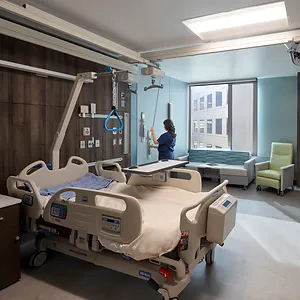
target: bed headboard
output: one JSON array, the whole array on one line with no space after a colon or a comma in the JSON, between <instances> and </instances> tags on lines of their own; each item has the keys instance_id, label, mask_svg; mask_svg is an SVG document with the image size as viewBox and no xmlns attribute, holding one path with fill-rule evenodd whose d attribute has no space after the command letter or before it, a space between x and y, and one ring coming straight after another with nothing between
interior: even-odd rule
<instances>
[{"instance_id":1,"label":"bed headboard","mask_svg":"<svg viewBox=\"0 0 300 300\"><path fill-rule=\"evenodd\" d=\"M67 181L73 181L85 175L88 171L88 165L86 161L79 157L73 156L69 158L69 159L65 167L57 170L49 170L44 161L37 161L31 164L22 170L19 175L21 179L33 181L36 185L38 187L41 189L48 187L56 186L64 183Z\"/></svg>"}]
</instances>

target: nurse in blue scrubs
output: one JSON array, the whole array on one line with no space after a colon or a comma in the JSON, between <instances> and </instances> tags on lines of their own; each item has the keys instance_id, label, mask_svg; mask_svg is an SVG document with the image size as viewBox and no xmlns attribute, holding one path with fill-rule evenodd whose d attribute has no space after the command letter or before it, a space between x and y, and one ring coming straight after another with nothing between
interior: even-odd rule
<instances>
[{"instance_id":1,"label":"nurse in blue scrubs","mask_svg":"<svg viewBox=\"0 0 300 300\"><path fill-rule=\"evenodd\" d=\"M174 159L174 149L176 142L176 137L175 128L173 123L171 119L167 119L163 122L166 132L163 134L157 139L155 133L154 127L153 126L150 130L152 134L153 144L158 145L159 159L159 160L166 159Z\"/></svg>"}]
</instances>

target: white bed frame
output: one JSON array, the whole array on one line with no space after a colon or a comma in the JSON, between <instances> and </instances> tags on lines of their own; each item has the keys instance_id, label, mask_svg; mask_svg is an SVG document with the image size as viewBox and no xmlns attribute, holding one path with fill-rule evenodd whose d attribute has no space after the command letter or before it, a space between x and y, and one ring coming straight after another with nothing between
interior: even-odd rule
<instances>
[{"instance_id":1,"label":"white bed frame","mask_svg":"<svg viewBox=\"0 0 300 300\"><path fill-rule=\"evenodd\" d=\"M214 250L217 244L222 244L234 226L236 213L236 199L230 209L231 223L222 228L222 237L215 240L208 240L208 232L215 229L208 221L209 207L217 200L225 197L235 199L227 193L226 186L228 182L224 182L212 190L203 197L199 197L199 202L192 206L187 207L181 212L180 229L183 233L188 233L188 248L178 252L178 259L173 259L168 256L161 256L150 260L136 261L105 249L98 241L98 237L104 237L122 243L130 243L138 237L142 229L142 212L138 199L126 195L109 192L75 188L63 189L50 198L43 212L43 199L38 192L41 188L58 185L78 178L85 175L88 171L88 165L84 160L78 157L71 157L65 168L54 170L49 170L44 162L38 161L28 166L17 176L8 177L7 184L9 195L22 199L26 218L26 226L28 230L40 233L36 241L37 251L30 261L33 266L38 266L46 260L46 250L51 249L83 260L146 280L162 295L164 300L175 299L191 281L191 272L205 257L207 263L212 263L214 258ZM165 180L162 181L158 173L149 176L132 175L127 184L132 185L162 185L178 187L194 193L201 192L201 178L198 172L186 169L163 170ZM98 174L104 177L115 178L124 183L125 177L117 163L97 162L96 167ZM119 199L126 203L126 209L121 211L96 205L96 196L104 196ZM101 227L101 220L103 215L118 218L122 220L121 232L112 234ZM61 219L51 216L50 212L52 204L64 204L67 208L67 215L65 219ZM75 202L65 201L59 196L65 192L72 192L76 194ZM187 216L187 212L198 207L197 211L193 222ZM105 165L115 165L118 172L104 170ZM31 185L31 191L24 189L24 184ZM53 235L47 236L41 234L45 230ZM68 231L67 235L61 233L63 229ZM34 168L37 164L41 168ZM181 179L176 178L178 173Z\"/></svg>"}]
</instances>

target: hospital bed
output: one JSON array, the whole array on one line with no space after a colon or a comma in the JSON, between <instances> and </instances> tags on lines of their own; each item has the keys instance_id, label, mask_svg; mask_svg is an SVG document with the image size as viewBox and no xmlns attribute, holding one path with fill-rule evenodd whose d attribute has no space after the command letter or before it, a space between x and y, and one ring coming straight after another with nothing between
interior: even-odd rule
<instances>
[{"instance_id":1,"label":"hospital bed","mask_svg":"<svg viewBox=\"0 0 300 300\"><path fill-rule=\"evenodd\" d=\"M207 193L202 193L201 178L198 172L173 166L180 166L179 162L159 162L155 164L125 169L126 173L132 173L127 183L122 169L117 163L97 162L96 169L98 176L115 180L110 185L100 190L96 190L74 187L66 187L51 196L41 196L41 190L77 180L88 174L88 164L80 157L71 157L65 168L50 171L44 162L38 161L28 166L17 176L8 177L7 184L9 195L22 199L22 204L26 220L25 226L29 231L37 232L36 243L37 252L30 259L31 266L38 267L46 261L48 248L77 258L145 280L166 300L177 298L191 280L191 272L204 258L208 264L213 263L216 245L223 245L225 240L235 226L237 201L234 197L228 194L226 188L227 180ZM67 198L63 196L71 193L72 197Z\"/></svg>"}]
</instances>

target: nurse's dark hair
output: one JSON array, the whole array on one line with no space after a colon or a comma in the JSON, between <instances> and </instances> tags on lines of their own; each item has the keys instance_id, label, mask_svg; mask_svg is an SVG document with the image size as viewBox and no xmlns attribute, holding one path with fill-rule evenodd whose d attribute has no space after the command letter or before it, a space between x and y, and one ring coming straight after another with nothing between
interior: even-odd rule
<instances>
[{"instance_id":1,"label":"nurse's dark hair","mask_svg":"<svg viewBox=\"0 0 300 300\"><path fill-rule=\"evenodd\" d=\"M175 127L173 121L169 119L166 119L163 123L166 130L172 134L173 138L176 138Z\"/></svg>"}]
</instances>

